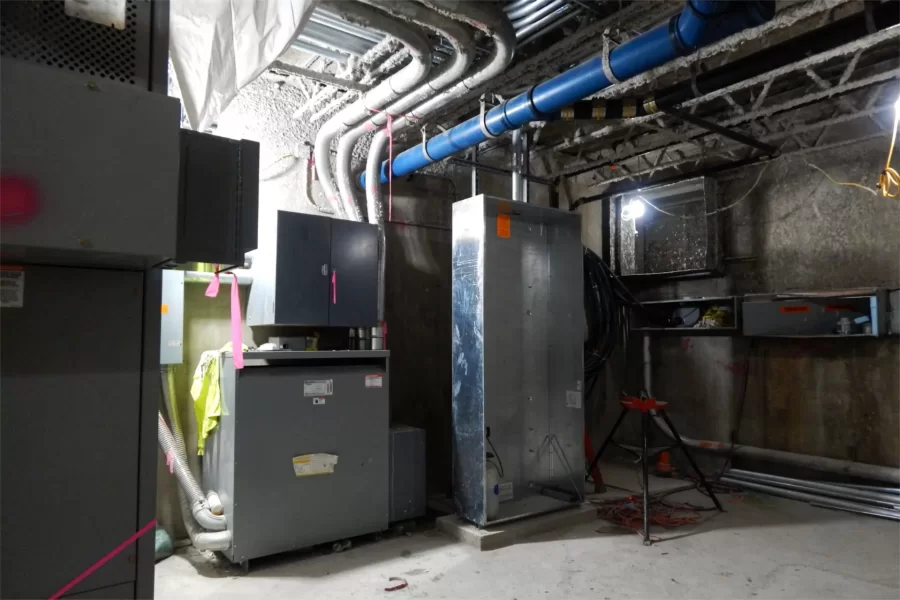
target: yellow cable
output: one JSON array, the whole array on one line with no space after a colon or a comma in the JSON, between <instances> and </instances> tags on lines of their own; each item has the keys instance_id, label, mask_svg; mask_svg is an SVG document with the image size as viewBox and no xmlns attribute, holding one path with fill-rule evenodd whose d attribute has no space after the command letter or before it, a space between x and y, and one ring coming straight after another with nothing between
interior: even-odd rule
<instances>
[{"instance_id":1,"label":"yellow cable","mask_svg":"<svg viewBox=\"0 0 900 600\"><path fill-rule=\"evenodd\" d=\"M896 140L898 128L898 123L900 123L900 108L898 108L895 118L892 138L888 154L884 171L880 174L878 186L883 196L890 198L897 198L900 194L900 173L891 166L891 162ZM900 107L900 100L898 100L898 107Z\"/></svg>"},{"instance_id":2,"label":"yellow cable","mask_svg":"<svg viewBox=\"0 0 900 600\"><path fill-rule=\"evenodd\" d=\"M816 165L806 161L806 165L817 170L827 177L834 185L855 187L877 196L877 192L874 190L859 183L842 181L838 181L833 178L825 171Z\"/></svg>"}]
</instances>

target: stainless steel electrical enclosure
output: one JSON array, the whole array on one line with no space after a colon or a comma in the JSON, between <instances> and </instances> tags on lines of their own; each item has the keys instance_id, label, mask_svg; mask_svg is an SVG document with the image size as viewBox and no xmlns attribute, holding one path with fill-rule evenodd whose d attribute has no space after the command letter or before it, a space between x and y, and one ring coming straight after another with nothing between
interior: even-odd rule
<instances>
[{"instance_id":1,"label":"stainless steel electrical enclosure","mask_svg":"<svg viewBox=\"0 0 900 600\"><path fill-rule=\"evenodd\" d=\"M277 351L245 353L245 369L235 370L230 353L225 355L221 372L223 409L218 426L208 441L204 458L204 488L217 491L224 505L229 530L233 533L233 545L224 554L233 562L246 562L254 558L387 529L389 516L389 460L388 351L347 351L313 352ZM316 454L337 457L333 468L305 468L317 461Z\"/></svg>"},{"instance_id":2,"label":"stainless steel electrical enclosure","mask_svg":"<svg viewBox=\"0 0 900 600\"><path fill-rule=\"evenodd\" d=\"M582 389L583 367L583 326L582 256L580 215L481 195L454 204L452 237L453 375L452 402L454 457L454 492L460 516L481 526L566 507L582 495L583 427ZM485 453L490 452L502 461L503 477L489 486ZM489 493L499 496L499 512L490 519L487 513Z\"/></svg>"}]
</instances>

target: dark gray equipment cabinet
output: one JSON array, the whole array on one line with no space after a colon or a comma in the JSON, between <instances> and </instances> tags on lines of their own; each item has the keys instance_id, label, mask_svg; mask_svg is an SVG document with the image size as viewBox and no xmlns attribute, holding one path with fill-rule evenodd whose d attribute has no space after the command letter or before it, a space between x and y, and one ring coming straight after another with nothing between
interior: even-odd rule
<instances>
[{"instance_id":1,"label":"dark gray equipment cabinet","mask_svg":"<svg viewBox=\"0 0 900 600\"><path fill-rule=\"evenodd\" d=\"M4 265L0 375L0 471L0 515L4 550L0 556L0 598L47 598L155 518L156 484L156 414L159 398L159 322L160 272L86 268ZM70 590L69 594L86 593L86 597L153 598L154 538L152 530ZM114 596L102 595L113 588Z\"/></svg>"},{"instance_id":2,"label":"dark gray equipment cabinet","mask_svg":"<svg viewBox=\"0 0 900 600\"><path fill-rule=\"evenodd\" d=\"M390 518L391 522L413 519L425 515L427 508L426 485L426 430L403 425L393 425L390 431Z\"/></svg>"},{"instance_id":3,"label":"dark gray equipment cabinet","mask_svg":"<svg viewBox=\"0 0 900 600\"><path fill-rule=\"evenodd\" d=\"M226 265L244 265L244 253L257 249L259 143L246 140L235 140L183 129L180 133L179 205L176 262L202 262Z\"/></svg>"},{"instance_id":4,"label":"dark gray equipment cabinet","mask_svg":"<svg viewBox=\"0 0 900 600\"><path fill-rule=\"evenodd\" d=\"M299 325L357 327L374 326L377 322L377 268L378 236L377 227L369 224L278 210L275 235L262 239L253 267L254 280L249 299L247 320L249 325Z\"/></svg>"},{"instance_id":5,"label":"dark gray equipment cabinet","mask_svg":"<svg viewBox=\"0 0 900 600\"><path fill-rule=\"evenodd\" d=\"M204 489L216 490L223 503L233 545L224 553L231 562L244 563L254 558L384 530L389 523L389 458L388 351L278 351L245 353L245 368L236 371L230 354L225 355L221 376L223 409L218 426L208 441L203 461ZM331 470L311 468L299 474L296 462L311 454L326 454L337 458Z\"/></svg>"}]
</instances>

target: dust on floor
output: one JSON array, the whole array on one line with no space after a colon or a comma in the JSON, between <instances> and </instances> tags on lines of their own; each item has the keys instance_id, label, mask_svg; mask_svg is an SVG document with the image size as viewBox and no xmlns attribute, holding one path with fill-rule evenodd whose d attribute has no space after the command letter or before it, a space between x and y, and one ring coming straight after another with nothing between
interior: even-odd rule
<instances>
[{"instance_id":1,"label":"dust on floor","mask_svg":"<svg viewBox=\"0 0 900 600\"><path fill-rule=\"evenodd\" d=\"M484 553L430 530L354 544L351 549L338 553L315 551L286 554L253 561L250 573L187 548L156 565L156 599L299 598L322 600L333 598L533 599L586 597L599 599L644 598L900 598L900 523L813 507L802 503L760 495L732 496L722 496L727 513L716 514L696 525L652 532L663 540L644 548L639 536L599 520L538 536L505 548ZM709 500L694 490L668 496L671 501L709 504ZM384 591L400 577L409 585L397 591Z\"/></svg>"}]
</instances>

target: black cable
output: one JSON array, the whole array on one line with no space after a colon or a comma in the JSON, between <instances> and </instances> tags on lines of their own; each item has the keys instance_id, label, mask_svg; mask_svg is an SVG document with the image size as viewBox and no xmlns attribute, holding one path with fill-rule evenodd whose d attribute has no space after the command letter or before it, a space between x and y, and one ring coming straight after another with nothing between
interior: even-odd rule
<instances>
[{"instance_id":1,"label":"black cable","mask_svg":"<svg viewBox=\"0 0 900 600\"><path fill-rule=\"evenodd\" d=\"M502 461L493 444L489 436L487 440L493 452L494 456L497 460L499 466L497 466L498 471L501 478L505 477L504 476L504 471Z\"/></svg>"}]
</instances>

